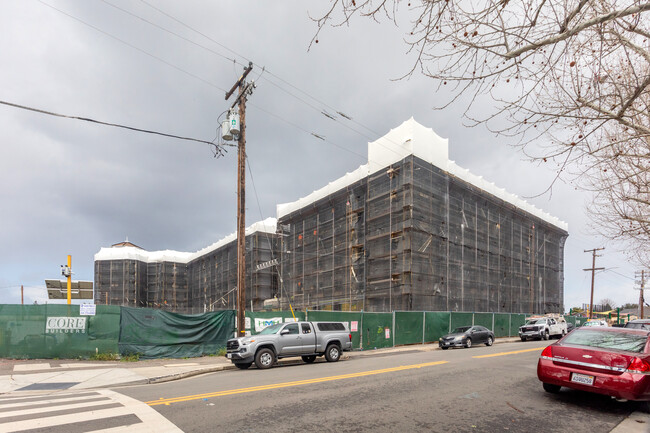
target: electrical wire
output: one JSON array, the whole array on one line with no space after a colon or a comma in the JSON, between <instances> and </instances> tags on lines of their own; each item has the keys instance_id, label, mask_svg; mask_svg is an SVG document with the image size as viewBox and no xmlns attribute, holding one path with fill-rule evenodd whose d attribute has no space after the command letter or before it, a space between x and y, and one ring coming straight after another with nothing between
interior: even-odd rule
<instances>
[{"instance_id":1,"label":"electrical wire","mask_svg":"<svg viewBox=\"0 0 650 433\"><path fill-rule=\"evenodd\" d=\"M376 138L382 135L377 132L356 121L350 116L346 114L313 96L307 92L290 83L262 66L262 72L258 78L265 72L288 86L305 95L323 106L328 108L338 114L342 117L360 126L374 134ZM244 63L239 62L189 39L150 21L134 13L114 5L106 0L101 0L105 3L125 13L194 45L223 58L245 67ZM154 6L144 0L140 0L141 2L188 29L224 49L260 68L260 65L220 43L214 39L172 16L161 9ZM324 109L318 107L308 102L265 77L264 78L267 82L321 114L340 124L346 128L360 135L369 140L374 138L357 130L342 122L338 118L326 113ZM393 149L380 143L378 144L390 151L398 153ZM306 132L316 137L320 139L320 134L316 134L312 132Z\"/></svg>"},{"instance_id":2,"label":"electrical wire","mask_svg":"<svg viewBox=\"0 0 650 433\"><path fill-rule=\"evenodd\" d=\"M206 80L169 62L136 46L117 37L70 14L47 3L42 0L37 0L42 4L76 21L117 41L132 48L181 72L225 93L226 90L217 85Z\"/></svg>"},{"instance_id":3,"label":"electrical wire","mask_svg":"<svg viewBox=\"0 0 650 433\"><path fill-rule=\"evenodd\" d=\"M183 140L207 144L217 147L221 155L223 151L213 141L209 141L188 137L181 136L144 129L118 124L106 122L85 117L74 116L57 113L45 110L9 102L8 101L0 100L0 104L12 107L39 113L57 117L65 118L89 122L102 125L115 127L145 133ZM233 146L235 145L227 144L229 146Z\"/></svg>"},{"instance_id":4,"label":"electrical wire","mask_svg":"<svg viewBox=\"0 0 650 433\"><path fill-rule=\"evenodd\" d=\"M145 54L154 58L211 86L219 89L225 92L225 90L201 78L139 48L96 27L87 23L40 0L38 1L43 4L85 25ZM343 118L361 126L378 136L378 133L360 123L353 120L352 116L334 108L314 97L307 92L303 91L270 71L264 67L263 71L291 87L304 94L308 97L329 108L338 114ZM365 159L367 156L349 150L327 139L321 134L317 134L312 131L309 131L289 121L254 104L249 104L264 112L285 122L297 128L303 132L311 135L341 149ZM227 57L219 53L158 25L137 15L115 6L105 0L102 0L107 4L121 11L137 18L159 29L167 32L187 42L207 50L212 53L226 59L231 60ZM143 0L140 1L171 19L241 58L245 57L228 48L224 45L204 34L196 30L169 14ZM321 114L344 125L339 119L299 97L288 91L276 84L265 78L270 83L307 105ZM391 147L379 142L378 145L396 154L401 154ZM346 125L350 129L372 140L372 138ZM384 137L384 139L397 145L401 145L401 143L397 143L392 139ZM434 172L430 167L422 167L425 171ZM232 59L233 62L238 63L236 59Z\"/></svg>"}]
</instances>

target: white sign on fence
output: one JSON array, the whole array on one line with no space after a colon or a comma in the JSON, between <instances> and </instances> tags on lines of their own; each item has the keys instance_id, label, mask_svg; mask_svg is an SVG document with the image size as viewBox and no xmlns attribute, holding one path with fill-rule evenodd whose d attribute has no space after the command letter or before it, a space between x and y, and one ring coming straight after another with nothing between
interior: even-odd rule
<instances>
[{"instance_id":1,"label":"white sign on fence","mask_svg":"<svg viewBox=\"0 0 650 433\"><path fill-rule=\"evenodd\" d=\"M260 332L260 331L268 326L279 323L282 323L283 320L282 317L275 317L273 318L255 318L255 330L256 332Z\"/></svg>"},{"instance_id":2,"label":"white sign on fence","mask_svg":"<svg viewBox=\"0 0 650 433\"><path fill-rule=\"evenodd\" d=\"M97 315L96 314L96 305L94 304L81 304L80 307L80 315L93 316Z\"/></svg>"},{"instance_id":3,"label":"white sign on fence","mask_svg":"<svg viewBox=\"0 0 650 433\"><path fill-rule=\"evenodd\" d=\"M86 327L87 317L47 317L45 333L86 333Z\"/></svg>"}]
</instances>

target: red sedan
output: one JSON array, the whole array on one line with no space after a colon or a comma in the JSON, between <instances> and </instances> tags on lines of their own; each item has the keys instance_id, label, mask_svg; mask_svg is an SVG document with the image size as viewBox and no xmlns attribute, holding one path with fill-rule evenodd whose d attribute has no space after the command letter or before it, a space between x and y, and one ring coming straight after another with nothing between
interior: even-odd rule
<instances>
[{"instance_id":1,"label":"red sedan","mask_svg":"<svg viewBox=\"0 0 650 433\"><path fill-rule=\"evenodd\" d=\"M594 327L592 328L577 328L560 340L544 349L538 362L537 374L546 392L557 393L562 386L579 390L607 395L620 399L646 401L650 401L650 333L646 330L619 328Z\"/></svg>"}]
</instances>

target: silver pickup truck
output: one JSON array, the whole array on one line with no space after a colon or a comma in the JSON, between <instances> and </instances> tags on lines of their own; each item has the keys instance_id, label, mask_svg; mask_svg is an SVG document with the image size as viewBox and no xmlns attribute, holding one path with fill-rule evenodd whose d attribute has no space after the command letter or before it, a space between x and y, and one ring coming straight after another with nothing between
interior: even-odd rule
<instances>
[{"instance_id":1,"label":"silver pickup truck","mask_svg":"<svg viewBox=\"0 0 650 433\"><path fill-rule=\"evenodd\" d=\"M272 367L277 359L301 356L304 362L312 364L318 356L324 356L328 362L335 362L339 360L342 351L351 350L352 346L351 340L352 336L345 322L291 322L276 324L266 327L258 334L253 336L231 339L227 341L227 351L226 355L239 369L247 369L254 363L258 369L266 369Z\"/></svg>"}]
</instances>

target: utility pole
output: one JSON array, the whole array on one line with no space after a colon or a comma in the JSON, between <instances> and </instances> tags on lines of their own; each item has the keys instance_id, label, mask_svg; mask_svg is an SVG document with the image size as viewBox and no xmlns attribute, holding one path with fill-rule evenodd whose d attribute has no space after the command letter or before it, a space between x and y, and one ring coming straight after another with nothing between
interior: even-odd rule
<instances>
[{"instance_id":1,"label":"utility pole","mask_svg":"<svg viewBox=\"0 0 650 433\"><path fill-rule=\"evenodd\" d=\"M638 278L640 275L640 281L638 281L640 285L640 289L639 302L640 313L639 318L643 319L644 317L644 298L645 276L645 270L641 270L640 272L636 272L634 276Z\"/></svg>"},{"instance_id":2,"label":"utility pole","mask_svg":"<svg viewBox=\"0 0 650 433\"><path fill-rule=\"evenodd\" d=\"M21 305L25 304L24 303L24 288L22 284L21 286Z\"/></svg>"},{"instance_id":3,"label":"utility pole","mask_svg":"<svg viewBox=\"0 0 650 433\"><path fill-rule=\"evenodd\" d=\"M593 304L594 290L595 270L602 270L606 268L602 267L596 268L595 265L596 257L601 257L601 255L596 255L596 251L604 250L604 247L598 248L588 250L584 250L584 252L592 252L592 268L583 269L583 271L592 271L591 287L591 291L589 311L589 319L591 319L593 314Z\"/></svg>"},{"instance_id":4,"label":"utility pole","mask_svg":"<svg viewBox=\"0 0 650 433\"><path fill-rule=\"evenodd\" d=\"M246 159L245 148L245 119L246 99L254 87L254 83L246 84L245 79L252 69L252 62L249 62L242 75L233 86L230 91L226 93L225 99L228 100L237 87L239 90L238 96L231 107L231 111L237 104L239 105L240 129L238 140L237 209L237 324L238 336L245 336L245 309L246 305L245 266L245 163Z\"/></svg>"}]
</instances>

